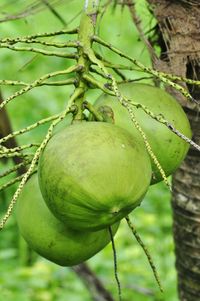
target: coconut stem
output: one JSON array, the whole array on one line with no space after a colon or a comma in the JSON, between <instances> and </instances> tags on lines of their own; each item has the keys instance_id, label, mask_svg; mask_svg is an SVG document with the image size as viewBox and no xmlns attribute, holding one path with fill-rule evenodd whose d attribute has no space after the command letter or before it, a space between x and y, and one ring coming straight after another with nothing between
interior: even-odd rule
<instances>
[{"instance_id":1,"label":"coconut stem","mask_svg":"<svg viewBox=\"0 0 200 301\"><path fill-rule=\"evenodd\" d=\"M76 114L74 118L76 120L82 120L83 118L83 112L84 108L83 103L85 99L85 92L87 91L88 87L87 83L86 83L84 77L83 79L84 74L88 73L91 63L89 59L88 58L88 53L91 51L93 39L91 38L94 36L97 16L99 3L99 0L86 0L80 22L80 27L78 37L79 44L80 46L78 49L78 56L79 54L78 65L84 66L83 67L83 69L78 72L79 85L78 87L83 91L82 95L78 98L76 99L75 103L78 109Z\"/></svg>"},{"instance_id":2,"label":"coconut stem","mask_svg":"<svg viewBox=\"0 0 200 301\"><path fill-rule=\"evenodd\" d=\"M115 246L114 239L112 231L112 228L110 227L108 227L111 240L113 253L114 265L114 273L118 289L118 295L119 301L122 301L122 297L121 286L118 275L118 270L117 259L117 255Z\"/></svg>"}]
</instances>

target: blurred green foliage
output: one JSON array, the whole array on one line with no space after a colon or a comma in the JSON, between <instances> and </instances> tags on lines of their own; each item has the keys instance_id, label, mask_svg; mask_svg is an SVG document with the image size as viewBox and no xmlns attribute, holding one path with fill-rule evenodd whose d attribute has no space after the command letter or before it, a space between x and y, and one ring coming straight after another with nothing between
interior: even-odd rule
<instances>
[{"instance_id":1,"label":"blurred green foliage","mask_svg":"<svg viewBox=\"0 0 200 301\"><path fill-rule=\"evenodd\" d=\"M168 300L177 301L176 288L176 279L174 263L172 231L172 219L170 205L170 194L164 184L160 183L150 188L141 206L132 213L131 217L137 229L148 248L157 266L164 289L164 294L160 293L144 253L132 235L126 224L123 220L115 239L118 261L118 272L122 287L123 301L137 300L160 301ZM63 301L69 300L92 301L89 292L71 269L58 266L34 255L35 260L33 265L25 267L23 263L24 251L24 243L18 232L14 214L0 235L0 301ZM22 128L40 119L56 113L63 109L72 90L72 87L41 87L35 89L27 94L17 98L6 107L8 111L14 130ZM106 12L102 19L98 29L100 36L111 42L130 55L140 60L147 65L151 65L147 50L138 37L136 29L133 24L127 8L114 10L111 6ZM22 80L28 82L32 81L45 73L65 68L72 63L65 59L35 55L31 53L13 52L9 50L1 49L0 54L1 64L0 79ZM52 31L62 28L59 20L48 10L43 10L39 13L17 21L0 23L1 37L13 37L37 32ZM114 277L112 249L110 245L94 257L88 263L101 279L117 301L117 289ZM82 9L83 1L77 0L71 1L61 1L61 4L55 8L69 24L70 28L79 24L79 17L72 19ZM2 0L0 6L0 18L7 14L16 13L22 11L30 1L12 1ZM19 144L41 141L47 129L46 125L17 138ZM137 1L137 8L140 13L144 30L149 30L155 22L146 9L144 1ZM0 193L0 211L2 215L14 191L14 187ZM108 50L100 48L101 54L113 61L127 63L114 55ZM19 89L14 87L3 87L2 92L5 98ZM93 102L101 91L93 90L88 93L87 99ZM124 72L132 78L139 78L143 73L134 72ZM10 160L6 165L1 163L0 167L1 171L12 165ZM60 36L57 40L63 41L66 37Z\"/></svg>"}]
</instances>

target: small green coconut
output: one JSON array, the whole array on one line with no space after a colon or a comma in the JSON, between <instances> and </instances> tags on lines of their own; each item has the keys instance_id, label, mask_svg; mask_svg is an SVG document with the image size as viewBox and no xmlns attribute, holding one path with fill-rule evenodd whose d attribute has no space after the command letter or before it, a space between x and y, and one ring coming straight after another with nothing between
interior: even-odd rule
<instances>
[{"instance_id":1,"label":"small green coconut","mask_svg":"<svg viewBox=\"0 0 200 301\"><path fill-rule=\"evenodd\" d=\"M110 241L110 237L108 229L95 232L78 231L74 231L57 219L55 217L49 210L42 197L39 187L37 174L34 174L25 185L17 203L17 221L19 228L21 234L31 248L45 258L61 266L71 266L76 265L92 257L106 246ZM115 223L112 227L113 236L116 233L119 223Z\"/></svg>"},{"instance_id":2,"label":"small green coconut","mask_svg":"<svg viewBox=\"0 0 200 301\"><path fill-rule=\"evenodd\" d=\"M47 205L55 216L72 228L78 230L84 229L94 231L104 228L115 223L124 217L140 204L149 186L152 171L149 157L145 149L141 143L125 130L111 124L102 122L80 122L67 127L53 136L48 143L39 161L39 181L42 194Z\"/></svg>"},{"instance_id":3,"label":"small green coconut","mask_svg":"<svg viewBox=\"0 0 200 301\"><path fill-rule=\"evenodd\" d=\"M167 128L167 126L157 121L144 112L141 108L132 106L133 111L138 122L145 133L148 141L159 162L167 176L171 175L180 165L186 155L190 145L187 143ZM169 94L163 90L150 85L138 83L128 83L119 85L119 88L122 94L131 101L144 105L156 115L160 114L167 120L180 132L190 139L192 135L190 125L187 116L178 102ZM113 110L114 116L114 124L125 129L135 137L140 135L133 123L126 108L120 104L116 97L113 97L107 94L104 94L99 97L95 103L95 107L98 109L103 106L109 106ZM161 175L158 169L152 160L152 169L153 173L151 183L153 184L163 180ZM142 140L141 135L140 138Z\"/></svg>"}]
</instances>

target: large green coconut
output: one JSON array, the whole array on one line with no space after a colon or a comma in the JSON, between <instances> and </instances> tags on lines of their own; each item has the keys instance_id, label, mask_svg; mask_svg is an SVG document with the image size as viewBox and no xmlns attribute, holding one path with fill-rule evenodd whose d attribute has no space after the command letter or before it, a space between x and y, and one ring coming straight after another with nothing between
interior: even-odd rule
<instances>
[{"instance_id":1,"label":"large green coconut","mask_svg":"<svg viewBox=\"0 0 200 301\"><path fill-rule=\"evenodd\" d=\"M148 154L143 146L126 131L112 124L100 122L82 122L69 126L52 137L46 147L39 161L39 180L42 193L45 201L52 212L56 217L75 229L87 229L92 231L104 228L114 223L122 218L132 211L135 207L139 205L149 185L151 177L151 166Z\"/></svg>"},{"instance_id":2,"label":"large green coconut","mask_svg":"<svg viewBox=\"0 0 200 301\"><path fill-rule=\"evenodd\" d=\"M154 153L165 172L167 176L173 173L178 167L185 157L189 147L189 145L175 134L169 130L166 126L153 119L140 108L132 107L135 115L138 122L145 133ZM172 96L163 90L146 84L136 83L127 83L119 86L121 93L130 100L144 105L156 115L160 114L174 126L178 130L187 137L191 138L191 131L188 119L182 108ZM108 106L112 108L114 115L114 124L115 124L125 129L135 136L139 134L132 121L126 108L123 107L115 97L103 94L95 103L95 107L98 108L102 106ZM153 174L151 183L156 183L162 180L161 174L152 160L152 168Z\"/></svg>"},{"instance_id":3,"label":"large green coconut","mask_svg":"<svg viewBox=\"0 0 200 301\"><path fill-rule=\"evenodd\" d=\"M26 184L21 194L17 203L17 221L20 231L20 232L32 249L42 256L51 261L62 266L69 266L76 265L90 258L106 246L110 241L110 237L108 229L95 232L75 231L71 229L60 221L56 219L49 210L42 197L39 187L37 175L35 173ZM119 223L116 223L112 228L113 235L116 233Z\"/></svg>"}]
</instances>

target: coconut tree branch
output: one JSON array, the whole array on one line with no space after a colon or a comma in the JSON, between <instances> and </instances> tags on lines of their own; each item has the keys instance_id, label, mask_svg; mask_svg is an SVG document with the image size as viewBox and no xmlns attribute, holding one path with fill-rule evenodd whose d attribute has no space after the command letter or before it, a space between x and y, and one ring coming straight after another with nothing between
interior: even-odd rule
<instances>
[{"instance_id":1,"label":"coconut tree branch","mask_svg":"<svg viewBox=\"0 0 200 301\"><path fill-rule=\"evenodd\" d=\"M93 40L96 42L107 48L108 48L120 56L130 61L135 65L145 72L149 73L160 79L161 81L170 86L171 86L177 90L181 93L187 98L195 102L195 99L187 92L185 88L184 88L178 84L175 83L171 80L172 78L170 74L166 74L162 72L156 70L145 66L140 62L133 58L128 55L127 55L117 48L106 42L100 38L94 35Z\"/></svg>"},{"instance_id":2,"label":"coconut tree branch","mask_svg":"<svg viewBox=\"0 0 200 301\"><path fill-rule=\"evenodd\" d=\"M43 2L44 4L51 12L65 27L67 24L64 19L57 11L49 1L45 0L41 0L42 4Z\"/></svg>"},{"instance_id":3,"label":"coconut tree branch","mask_svg":"<svg viewBox=\"0 0 200 301\"><path fill-rule=\"evenodd\" d=\"M25 133L34 129L39 126L47 123L57 119L59 118L59 114L55 114L55 115L48 117L44 119L42 119L35 123L20 130L14 131L16 132L11 132L7 135L6 135L0 139L0 144L12 139L13 138L17 136Z\"/></svg>"},{"instance_id":4,"label":"coconut tree branch","mask_svg":"<svg viewBox=\"0 0 200 301\"><path fill-rule=\"evenodd\" d=\"M17 47L7 44L0 44L0 48L6 48L13 51L23 51L32 52L40 54L47 56L51 56L65 58L73 59L77 59L77 54L75 53L67 53L61 52L47 51L42 49L30 47Z\"/></svg>"},{"instance_id":5,"label":"coconut tree branch","mask_svg":"<svg viewBox=\"0 0 200 301\"><path fill-rule=\"evenodd\" d=\"M141 40L143 41L147 48L151 57L152 61L154 61L158 59L157 55L156 55L155 51L151 45L148 39L143 31L141 24L141 20L139 16L137 14L135 6L135 1L133 0L128 0L124 1L124 3L128 8L132 18L133 22L135 25L139 33Z\"/></svg>"},{"instance_id":6,"label":"coconut tree branch","mask_svg":"<svg viewBox=\"0 0 200 301\"><path fill-rule=\"evenodd\" d=\"M1 23L14 20L23 19L30 16L30 15L34 15L46 9L47 7L42 4L41 1L37 0L38 1L34 1L26 6L23 10L15 14L11 14L7 15L4 17L0 19L0 23ZM49 0L50 3L55 6L62 2L61 0L56 0L58 1L53 0Z\"/></svg>"},{"instance_id":7,"label":"coconut tree branch","mask_svg":"<svg viewBox=\"0 0 200 301\"><path fill-rule=\"evenodd\" d=\"M115 301L110 293L105 288L102 283L99 279L90 269L85 263L83 263L76 266L72 267L72 269L83 282L89 291L94 301Z\"/></svg>"},{"instance_id":8,"label":"coconut tree branch","mask_svg":"<svg viewBox=\"0 0 200 301\"><path fill-rule=\"evenodd\" d=\"M31 163L31 160L23 160L23 162L15 165L12 167L8 169L7 170L0 173L0 178L2 178L16 171L22 167L24 167L30 163ZM20 173L21 175L21 172Z\"/></svg>"},{"instance_id":9,"label":"coconut tree branch","mask_svg":"<svg viewBox=\"0 0 200 301\"><path fill-rule=\"evenodd\" d=\"M18 91L3 101L0 105L0 110L12 100L17 97L24 94L25 93L29 91L38 86L39 86L48 79L53 77L55 76L68 74L79 70L83 67L82 66L74 65L64 70L58 71L43 75L43 76L37 79L33 82L27 86Z\"/></svg>"},{"instance_id":10,"label":"coconut tree branch","mask_svg":"<svg viewBox=\"0 0 200 301\"><path fill-rule=\"evenodd\" d=\"M64 29L52 32L37 33L35 34L22 37L10 38L4 38L0 39L0 43L16 43L22 39L27 40L35 39L43 37L49 37L61 35L70 34L77 34L78 32L78 28L73 28L75 29Z\"/></svg>"},{"instance_id":11,"label":"coconut tree branch","mask_svg":"<svg viewBox=\"0 0 200 301\"><path fill-rule=\"evenodd\" d=\"M77 80L75 78L71 78L66 80L60 81L55 81L43 82L39 85L42 86L55 86L70 85L74 84L75 85L77 84ZM31 84L26 82L20 81L4 80L0 80L0 85L21 86L27 86Z\"/></svg>"},{"instance_id":12,"label":"coconut tree branch","mask_svg":"<svg viewBox=\"0 0 200 301\"><path fill-rule=\"evenodd\" d=\"M8 45L13 45L18 43L35 44L39 44L45 46L49 46L59 48L63 48L67 47L76 48L79 46L79 42L74 40L75 41L68 41L64 43L62 43L54 41L45 41L37 39L34 39L19 38L15 39L11 39L5 43L4 41L2 44Z\"/></svg>"}]
</instances>

